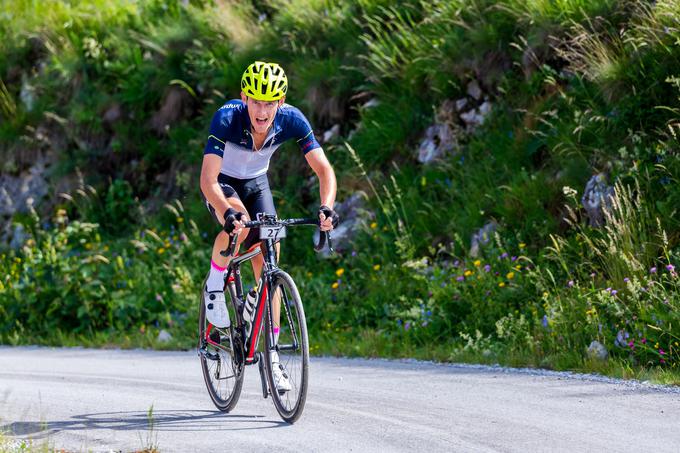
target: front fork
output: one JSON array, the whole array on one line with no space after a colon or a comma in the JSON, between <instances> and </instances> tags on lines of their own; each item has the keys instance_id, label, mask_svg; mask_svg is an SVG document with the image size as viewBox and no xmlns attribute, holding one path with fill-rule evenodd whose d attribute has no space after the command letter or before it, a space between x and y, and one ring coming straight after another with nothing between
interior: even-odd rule
<instances>
[{"instance_id":1,"label":"front fork","mask_svg":"<svg viewBox=\"0 0 680 453\"><path fill-rule=\"evenodd\" d=\"M266 378L264 366L264 359L263 354L261 351L257 356L258 367L261 380L261 384L263 396L266 399L270 393L269 390L268 382Z\"/></svg>"}]
</instances>

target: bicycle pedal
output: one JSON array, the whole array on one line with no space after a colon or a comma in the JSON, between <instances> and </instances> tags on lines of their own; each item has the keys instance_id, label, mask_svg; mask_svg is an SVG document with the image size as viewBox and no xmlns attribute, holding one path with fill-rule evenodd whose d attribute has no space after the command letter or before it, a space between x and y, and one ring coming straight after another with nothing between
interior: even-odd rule
<instances>
[{"instance_id":1,"label":"bicycle pedal","mask_svg":"<svg viewBox=\"0 0 680 453\"><path fill-rule=\"evenodd\" d=\"M218 354L209 352L206 347L202 347L198 348L198 354L203 356L210 360L219 360L219 356Z\"/></svg>"}]
</instances>

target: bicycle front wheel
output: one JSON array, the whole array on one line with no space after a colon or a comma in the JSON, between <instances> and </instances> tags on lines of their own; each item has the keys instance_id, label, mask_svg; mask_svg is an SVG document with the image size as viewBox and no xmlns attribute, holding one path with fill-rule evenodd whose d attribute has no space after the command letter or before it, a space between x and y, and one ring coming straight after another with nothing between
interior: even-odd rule
<instances>
[{"instance_id":1,"label":"bicycle front wheel","mask_svg":"<svg viewBox=\"0 0 680 453\"><path fill-rule=\"evenodd\" d=\"M230 291L225 291L227 298L227 306L232 326L223 329L212 326L207 320L203 289L205 285L205 280L201 290L199 317L199 337L198 350L205 383L212 401L220 411L229 412L236 406L240 396L243 382L244 370L243 344L238 329L233 327L237 321L235 295Z\"/></svg>"},{"instance_id":2,"label":"bicycle front wheel","mask_svg":"<svg viewBox=\"0 0 680 453\"><path fill-rule=\"evenodd\" d=\"M266 315L265 336L266 351L264 357L267 370L267 377L273 401L278 412L285 421L292 424L301 416L306 400L308 380L309 353L307 327L302 303L296 286L292 278L286 272L280 271L273 276L270 297L270 312ZM278 297L280 301L280 316L276 320L274 304ZM273 328L278 325L279 330L277 339ZM289 385L284 385L281 381L282 375Z\"/></svg>"}]
</instances>

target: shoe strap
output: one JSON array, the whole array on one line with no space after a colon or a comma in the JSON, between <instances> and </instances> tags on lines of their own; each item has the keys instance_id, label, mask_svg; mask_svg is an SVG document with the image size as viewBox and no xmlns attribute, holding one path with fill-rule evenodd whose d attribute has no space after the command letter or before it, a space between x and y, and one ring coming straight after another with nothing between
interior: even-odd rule
<instances>
[{"instance_id":1,"label":"shoe strap","mask_svg":"<svg viewBox=\"0 0 680 453\"><path fill-rule=\"evenodd\" d=\"M226 301L226 297L223 291L206 291L208 295L214 294L217 296L221 295L223 299L224 298Z\"/></svg>"}]
</instances>

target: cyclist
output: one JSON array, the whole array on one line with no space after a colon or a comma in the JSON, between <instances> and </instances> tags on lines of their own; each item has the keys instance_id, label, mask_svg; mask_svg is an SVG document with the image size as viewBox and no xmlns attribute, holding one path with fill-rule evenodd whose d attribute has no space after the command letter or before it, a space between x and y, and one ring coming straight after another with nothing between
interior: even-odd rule
<instances>
[{"instance_id":1,"label":"cyclist","mask_svg":"<svg viewBox=\"0 0 680 453\"><path fill-rule=\"evenodd\" d=\"M212 215L224 227L214 240L210 271L204 291L207 320L215 326L224 328L230 325L224 292L224 273L231 257L223 257L219 252L228 248L230 237L237 238L237 251L242 243L248 249L259 245L259 231L244 229L244 223L259 213L276 214L267 174L271 157L284 141L295 139L308 163L319 179L321 204L318 210L321 231L330 231L337 225L339 218L333 209L337 186L334 172L304 115L295 107L284 103L287 90L287 77L279 64L256 61L248 66L241 78L241 99L231 100L218 109L213 117L203 159L200 180L201 194ZM280 363L276 352L271 352L277 391L288 391L291 387L284 368ZM274 321L274 336L277 341L280 308L279 301L274 299L273 309ZM252 258L253 271L257 281L263 266L263 255ZM277 257L280 250L277 243Z\"/></svg>"}]
</instances>

